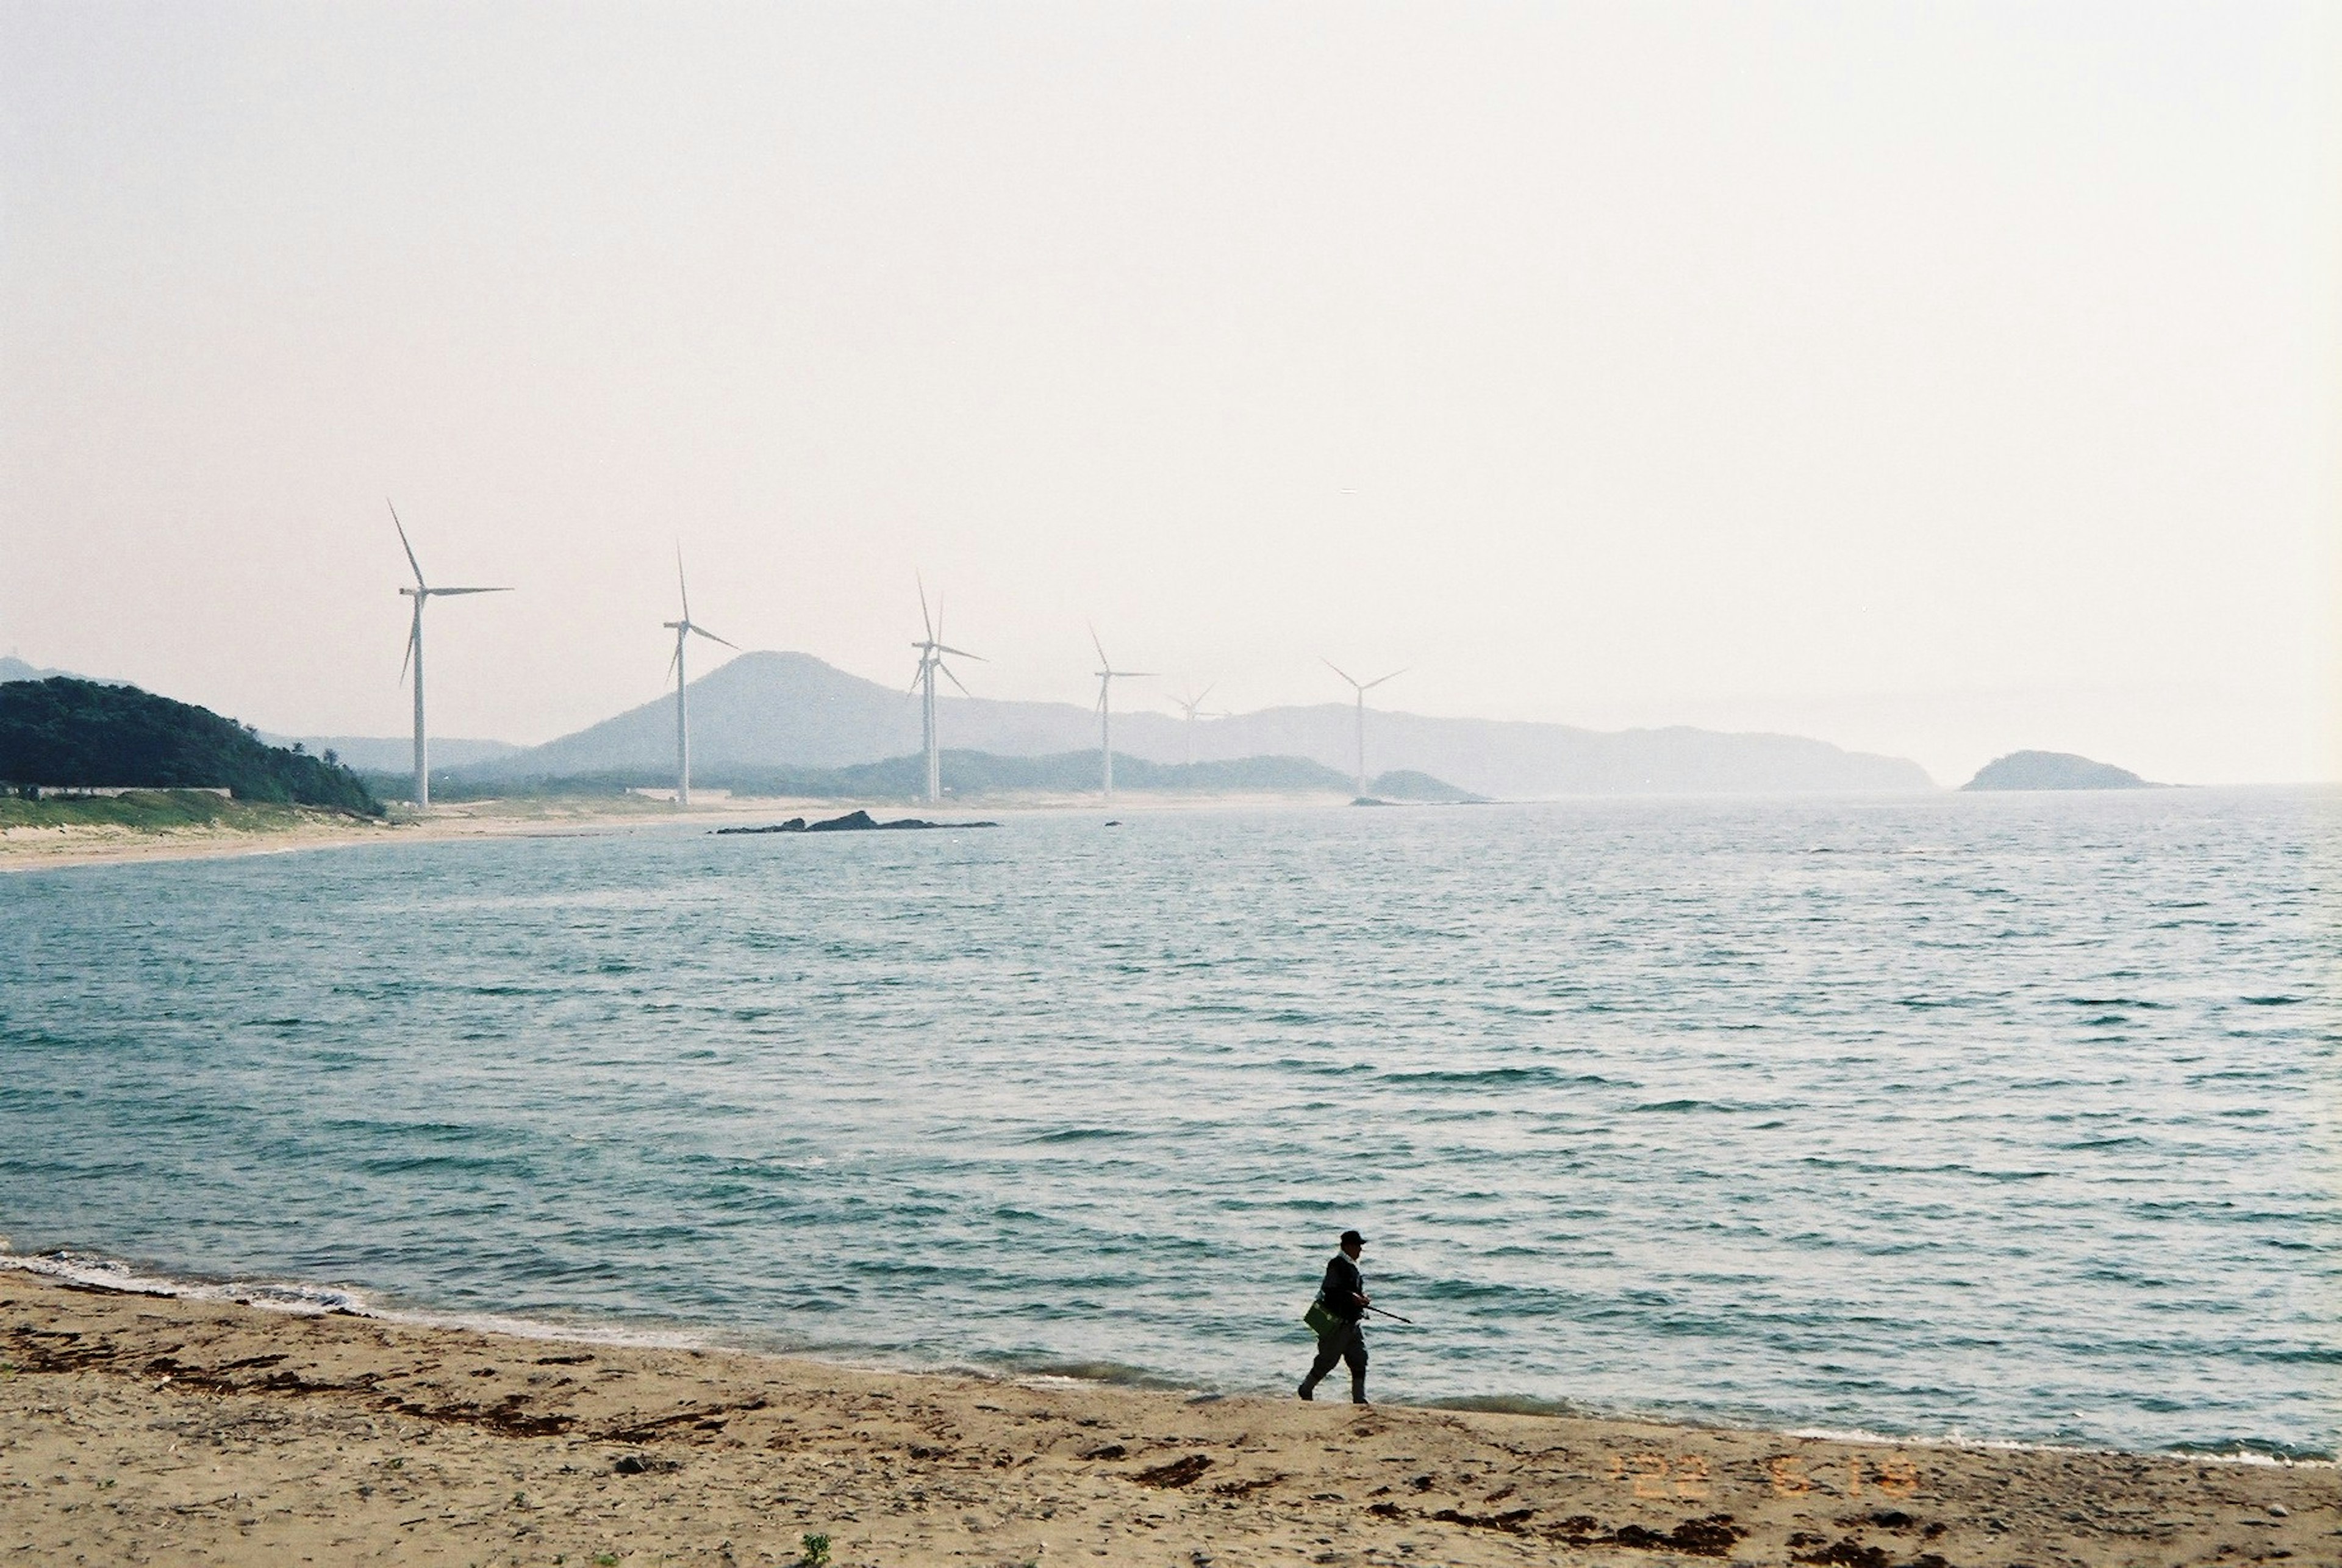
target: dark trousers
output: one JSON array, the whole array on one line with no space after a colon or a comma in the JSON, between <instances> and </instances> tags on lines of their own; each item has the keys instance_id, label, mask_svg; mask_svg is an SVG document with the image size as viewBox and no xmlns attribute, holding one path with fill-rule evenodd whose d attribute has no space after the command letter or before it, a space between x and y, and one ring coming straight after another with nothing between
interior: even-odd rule
<instances>
[{"instance_id":1,"label":"dark trousers","mask_svg":"<svg viewBox=\"0 0 2342 1568\"><path fill-rule=\"evenodd\" d=\"M1350 1374L1353 1403L1366 1403L1366 1379L1368 1358L1360 1322L1353 1320L1319 1338L1317 1353L1301 1390L1309 1393L1331 1370L1337 1360L1346 1362Z\"/></svg>"}]
</instances>

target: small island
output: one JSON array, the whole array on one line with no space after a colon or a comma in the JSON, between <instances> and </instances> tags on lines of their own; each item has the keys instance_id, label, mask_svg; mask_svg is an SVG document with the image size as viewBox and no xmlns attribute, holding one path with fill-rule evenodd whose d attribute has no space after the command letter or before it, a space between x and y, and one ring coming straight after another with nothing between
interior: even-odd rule
<instances>
[{"instance_id":1,"label":"small island","mask_svg":"<svg viewBox=\"0 0 2342 1568\"><path fill-rule=\"evenodd\" d=\"M2167 787L2151 783L2125 769L2075 754L2040 751L2021 751L2001 757L1983 767L1961 790L1972 792L2007 791L2145 789Z\"/></svg>"}]
</instances>

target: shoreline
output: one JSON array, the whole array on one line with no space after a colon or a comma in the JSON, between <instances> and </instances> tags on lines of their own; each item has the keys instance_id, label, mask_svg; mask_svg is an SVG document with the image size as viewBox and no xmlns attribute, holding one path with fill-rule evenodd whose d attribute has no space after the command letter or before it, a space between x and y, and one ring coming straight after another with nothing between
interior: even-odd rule
<instances>
[{"instance_id":1,"label":"shoreline","mask_svg":"<svg viewBox=\"0 0 2342 1568\"><path fill-rule=\"evenodd\" d=\"M31 1275L70 1290L232 1306L288 1316L340 1315L426 1331L467 1333L525 1343L569 1343L805 1363L866 1374L911 1378L952 1377L1043 1387L1061 1386L1206 1400L1276 1397L1275 1391L1192 1383L1137 1368L1116 1367L1126 1376L1065 1370L1062 1357L1025 1368L966 1360L921 1363L763 1346L712 1329L630 1322L622 1325L495 1311L456 1312L385 1303L350 1289L262 1279L205 1280L162 1272L69 1249L17 1253L0 1234L0 1282L13 1273ZM1638 1427L1753 1433L1855 1445L2112 1457L2342 1471L2342 1453L2296 1453L2243 1439L2229 1448L2125 1449L2015 1437L1972 1436L1955 1429L1936 1435L1734 1420L1729 1415L1607 1410L1548 1396L1474 1393L1388 1403L1382 1407L1454 1414L1621 1423ZM1337 1365L1326 1385L1336 1398L1345 1372Z\"/></svg>"},{"instance_id":2,"label":"shoreline","mask_svg":"<svg viewBox=\"0 0 2342 1568\"><path fill-rule=\"evenodd\" d=\"M0 1283L15 1273L82 1292L234 1306L299 1319L325 1315L533 1343L569 1343L799 1362L877 1376L964 1378L1041 1388L1090 1388L1198 1400L1266 1400L1279 1390L1197 1383L1136 1367L1085 1363L1085 1372L1068 1372L1065 1357L1049 1357L1030 1368L966 1360L924 1362L795 1351L726 1337L721 1330L641 1322L615 1324L484 1311L435 1311L425 1306L389 1306L350 1289L275 1280L199 1280L70 1250L15 1253L0 1234ZM1545 1421L1583 1421L1720 1433L1762 1433L1847 1444L2003 1453L2058 1453L2342 1472L2342 1453L2298 1453L2244 1438L2227 1449L2119 1449L2021 1437L1972 1437L1957 1429L1934 1434L1774 1423L1662 1412L1620 1412L1536 1394L1476 1393L1377 1403L1384 1409ZM1346 1372L1336 1366L1326 1384L1336 1398Z\"/></svg>"},{"instance_id":3,"label":"shoreline","mask_svg":"<svg viewBox=\"0 0 2342 1568\"><path fill-rule=\"evenodd\" d=\"M694 805L687 814L658 804L621 806L596 800L502 798L435 806L426 818L383 822L326 816L260 831L222 827L150 829L83 824L0 828L0 874L104 864L226 858L334 849L366 844L432 843L477 839L598 836L706 821L711 827L752 819L842 815L859 808L879 815L917 816L925 813L1016 815L1095 811L1106 815L1135 815L1221 808L1319 808L1347 804L1335 797L1235 794L1106 801L1069 796L1018 796L940 805L744 796Z\"/></svg>"},{"instance_id":4,"label":"shoreline","mask_svg":"<svg viewBox=\"0 0 2342 1568\"><path fill-rule=\"evenodd\" d=\"M639 1343L548 1326L541 1338L310 1304L301 1311L155 1291L128 1276L112 1287L17 1265L0 1270L0 1533L50 1559L195 1561L796 1563L804 1534L828 1535L838 1568L1046 1561L1397 1563L1807 1562L1853 1568L2013 1568L2016 1563L2147 1564L2342 1558L2342 1473L2331 1463L1869 1440L1620 1420L1171 1392L1053 1379L877 1370L701 1345Z\"/></svg>"}]
</instances>

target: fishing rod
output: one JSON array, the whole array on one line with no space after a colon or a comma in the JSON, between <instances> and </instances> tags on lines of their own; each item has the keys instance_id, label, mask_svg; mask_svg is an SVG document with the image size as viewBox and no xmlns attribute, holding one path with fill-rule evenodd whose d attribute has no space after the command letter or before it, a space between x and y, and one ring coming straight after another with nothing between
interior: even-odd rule
<instances>
[{"instance_id":1,"label":"fishing rod","mask_svg":"<svg viewBox=\"0 0 2342 1568\"><path fill-rule=\"evenodd\" d=\"M1363 1310L1414 1326L1414 1320L1395 1313L1369 1304Z\"/></svg>"}]
</instances>

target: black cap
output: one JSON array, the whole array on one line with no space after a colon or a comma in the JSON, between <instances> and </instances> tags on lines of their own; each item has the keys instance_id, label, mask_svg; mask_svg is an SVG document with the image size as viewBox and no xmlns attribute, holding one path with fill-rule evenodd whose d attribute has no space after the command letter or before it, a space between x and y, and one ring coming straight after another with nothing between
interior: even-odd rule
<instances>
[{"instance_id":1,"label":"black cap","mask_svg":"<svg viewBox=\"0 0 2342 1568\"><path fill-rule=\"evenodd\" d=\"M1362 1234L1355 1230L1348 1230L1342 1233L1340 1240L1343 1244L1364 1245L1366 1241Z\"/></svg>"}]
</instances>

